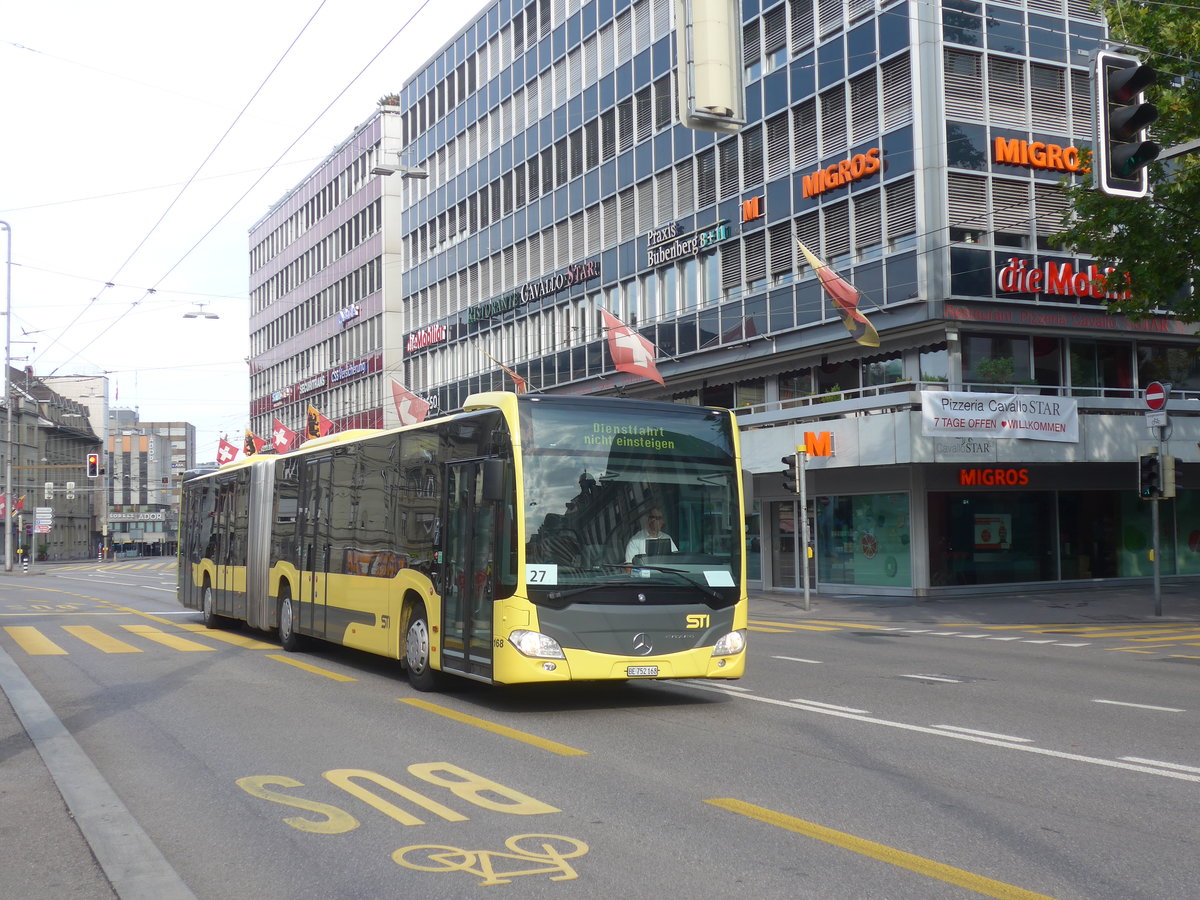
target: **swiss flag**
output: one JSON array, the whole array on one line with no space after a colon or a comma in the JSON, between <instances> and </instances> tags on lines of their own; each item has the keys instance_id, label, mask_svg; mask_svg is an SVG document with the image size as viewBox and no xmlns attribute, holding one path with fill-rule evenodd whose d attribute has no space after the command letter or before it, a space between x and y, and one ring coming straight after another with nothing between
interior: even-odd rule
<instances>
[{"instance_id":1,"label":"swiss flag","mask_svg":"<svg viewBox=\"0 0 1200 900\"><path fill-rule=\"evenodd\" d=\"M276 417L273 419L272 438L272 443L277 453L281 454L286 453L291 449L296 437L296 433L288 428Z\"/></svg>"},{"instance_id":2,"label":"swiss flag","mask_svg":"<svg viewBox=\"0 0 1200 900\"><path fill-rule=\"evenodd\" d=\"M665 382L659 373L654 362L656 351L653 344L607 311L602 309L606 329L608 333L608 345L616 370L644 376L665 386Z\"/></svg>"},{"instance_id":3,"label":"swiss flag","mask_svg":"<svg viewBox=\"0 0 1200 900\"><path fill-rule=\"evenodd\" d=\"M393 397L399 419L401 425L409 425L418 423L425 420L429 408L429 404L403 386L399 381L392 379L391 384Z\"/></svg>"},{"instance_id":4,"label":"swiss flag","mask_svg":"<svg viewBox=\"0 0 1200 900\"><path fill-rule=\"evenodd\" d=\"M239 448L226 440L225 438L221 438L218 445L217 458L218 465L223 465L233 461L239 452Z\"/></svg>"}]
</instances>

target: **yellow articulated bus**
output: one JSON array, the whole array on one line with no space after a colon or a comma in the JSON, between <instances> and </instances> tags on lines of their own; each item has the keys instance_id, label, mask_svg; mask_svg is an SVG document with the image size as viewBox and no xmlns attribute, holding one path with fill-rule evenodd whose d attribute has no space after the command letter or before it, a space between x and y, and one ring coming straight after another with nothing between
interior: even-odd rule
<instances>
[{"instance_id":1,"label":"yellow articulated bus","mask_svg":"<svg viewBox=\"0 0 1200 900\"><path fill-rule=\"evenodd\" d=\"M200 610L209 628L236 620L277 634L288 652L320 640L399 659L417 690L434 690L445 673L496 684L628 679L739 678L744 672L747 617L742 480L737 427L729 410L609 398L586 398L492 392L468 397L463 412L392 430L348 432L314 440L285 455L258 455L189 479L183 485L178 596L182 606Z\"/></svg>"}]
</instances>

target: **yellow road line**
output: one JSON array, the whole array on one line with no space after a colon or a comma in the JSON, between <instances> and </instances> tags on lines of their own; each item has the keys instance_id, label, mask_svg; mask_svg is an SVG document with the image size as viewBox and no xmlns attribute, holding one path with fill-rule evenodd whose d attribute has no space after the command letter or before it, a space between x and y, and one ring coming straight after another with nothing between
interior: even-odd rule
<instances>
[{"instance_id":1,"label":"yellow road line","mask_svg":"<svg viewBox=\"0 0 1200 900\"><path fill-rule=\"evenodd\" d=\"M211 639L227 643L247 649L278 649L278 645L261 641L238 633L209 629L200 624L192 623L172 623L181 629L193 633L200 634Z\"/></svg>"},{"instance_id":2,"label":"yellow road line","mask_svg":"<svg viewBox=\"0 0 1200 900\"><path fill-rule=\"evenodd\" d=\"M21 648L31 655L66 655L67 651L43 635L37 628L30 626L6 626L5 630Z\"/></svg>"},{"instance_id":3,"label":"yellow road line","mask_svg":"<svg viewBox=\"0 0 1200 900\"><path fill-rule=\"evenodd\" d=\"M1135 653L1150 654L1155 651L1151 649L1145 649L1122 647L1117 647L1115 648L1103 648L1109 651ZM1161 645L1165 647L1170 645Z\"/></svg>"},{"instance_id":4,"label":"yellow road line","mask_svg":"<svg viewBox=\"0 0 1200 900\"><path fill-rule=\"evenodd\" d=\"M866 629L883 629L891 626L885 626L865 623L819 620L808 620L816 624L833 626L843 628Z\"/></svg>"},{"instance_id":5,"label":"yellow road line","mask_svg":"<svg viewBox=\"0 0 1200 900\"><path fill-rule=\"evenodd\" d=\"M270 654L266 658L279 661L299 669L340 682L355 682L356 678L325 669L306 663L283 654Z\"/></svg>"},{"instance_id":6,"label":"yellow road line","mask_svg":"<svg viewBox=\"0 0 1200 900\"><path fill-rule=\"evenodd\" d=\"M549 752L565 756L588 755L588 751L581 750L559 743L532 735L442 706L415 698L399 698L399 702L431 712L462 723L466 724L543 749Z\"/></svg>"},{"instance_id":7,"label":"yellow road line","mask_svg":"<svg viewBox=\"0 0 1200 900\"><path fill-rule=\"evenodd\" d=\"M833 631L838 629L831 627L827 627L820 625L812 625L759 620L748 620L749 624L777 629L785 631L790 630Z\"/></svg>"},{"instance_id":8,"label":"yellow road line","mask_svg":"<svg viewBox=\"0 0 1200 900\"><path fill-rule=\"evenodd\" d=\"M64 625L62 629L88 644L106 653L139 653L143 650L109 635L92 626L86 625Z\"/></svg>"},{"instance_id":9,"label":"yellow road line","mask_svg":"<svg viewBox=\"0 0 1200 900\"><path fill-rule=\"evenodd\" d=\"M133 625L121 625L123 629L172 649L184 652L192 652L215 651L215 648L204 645L173 634L167 634L152 626L137 624Z\"/></svg>"},{"instance_id":10,"label":"yellow road line","mask_svg":"<svg viewBox=\"0 0 1200 900\"><path fill-rule=\"evenodd\" d=\"M1051 900L1045 895L1033 892L904 851L731 798L706 799L708 804L851 851L932 878L962 887L982 895L1003 900Z\"/></svg>"},{"instance_id":11,"label":"yellow road line","mask_svg":"<svg viewBox=\"0 0 1200 900\"><path fill-rule=\"evenodd\" d=\"M1164 641L1187 641L1200 639L1200 634L1177 634L1164 633L1156 638L1133 638L1132 640L1139 643L1157 640Z\"/></svg>"},{"instance_id":12,"label":"yellow road line","mask_svg":"<svg viewBox=\"0 0 1200 900\"><path fill-rule=\"evenodd\" d=\"M748 626L747 630L750 631L762 633L791 633L788 629L776 628L769 628L752 626Z\"/></svg>"}]
</instances>

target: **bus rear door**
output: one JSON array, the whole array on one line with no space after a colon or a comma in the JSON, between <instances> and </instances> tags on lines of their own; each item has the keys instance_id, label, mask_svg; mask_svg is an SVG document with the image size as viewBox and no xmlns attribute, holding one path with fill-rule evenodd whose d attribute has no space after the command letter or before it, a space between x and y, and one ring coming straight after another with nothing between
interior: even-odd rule
<instances>
[{"instance_id":1,"label":"bus rear door","mask_svg":"<svg viewBox=\"0 0 1200 900\"><path fill-rule=\"evenodd\" d=\"M301 469L299 518L297 531L298 539L300 579L299 614L298 631L324 639L326 628L326 604L331 550L330 537L330 522L332 457L308 458Z\"/></svg>"}]
</instances>

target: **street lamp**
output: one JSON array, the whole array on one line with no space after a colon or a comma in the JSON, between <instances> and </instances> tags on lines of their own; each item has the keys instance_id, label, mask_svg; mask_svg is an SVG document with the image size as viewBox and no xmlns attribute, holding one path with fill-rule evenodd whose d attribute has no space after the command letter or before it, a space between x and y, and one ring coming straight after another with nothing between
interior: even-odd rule
<instances>
[{"instance_id":1,"label":"street lamp","mask_svg":"<svg viewBox=\"0 0 1200 900\"><path fill-rule=\"evenodd\" d=\"M386 176L398 173L404 178L423 179L428 178L428 173L425 169L405 164L401 160L403 154L399 151L393 151L397 159L396 163L392 164L379 161L371 170L371 175L382 175Z\"/></svg>"},{"instance_id":2,"label":"street lamp","mask_svg":"<svg viewBox=\"0 0 1200 900\"><path fill-rule=\"evenodd\" d=\"M198 309L185 312L182 317L187 319L196 318L211 319L215 320L220 318L218 314L204 310L205 303L197 303Z\"/></svg>"}]
</instances>

